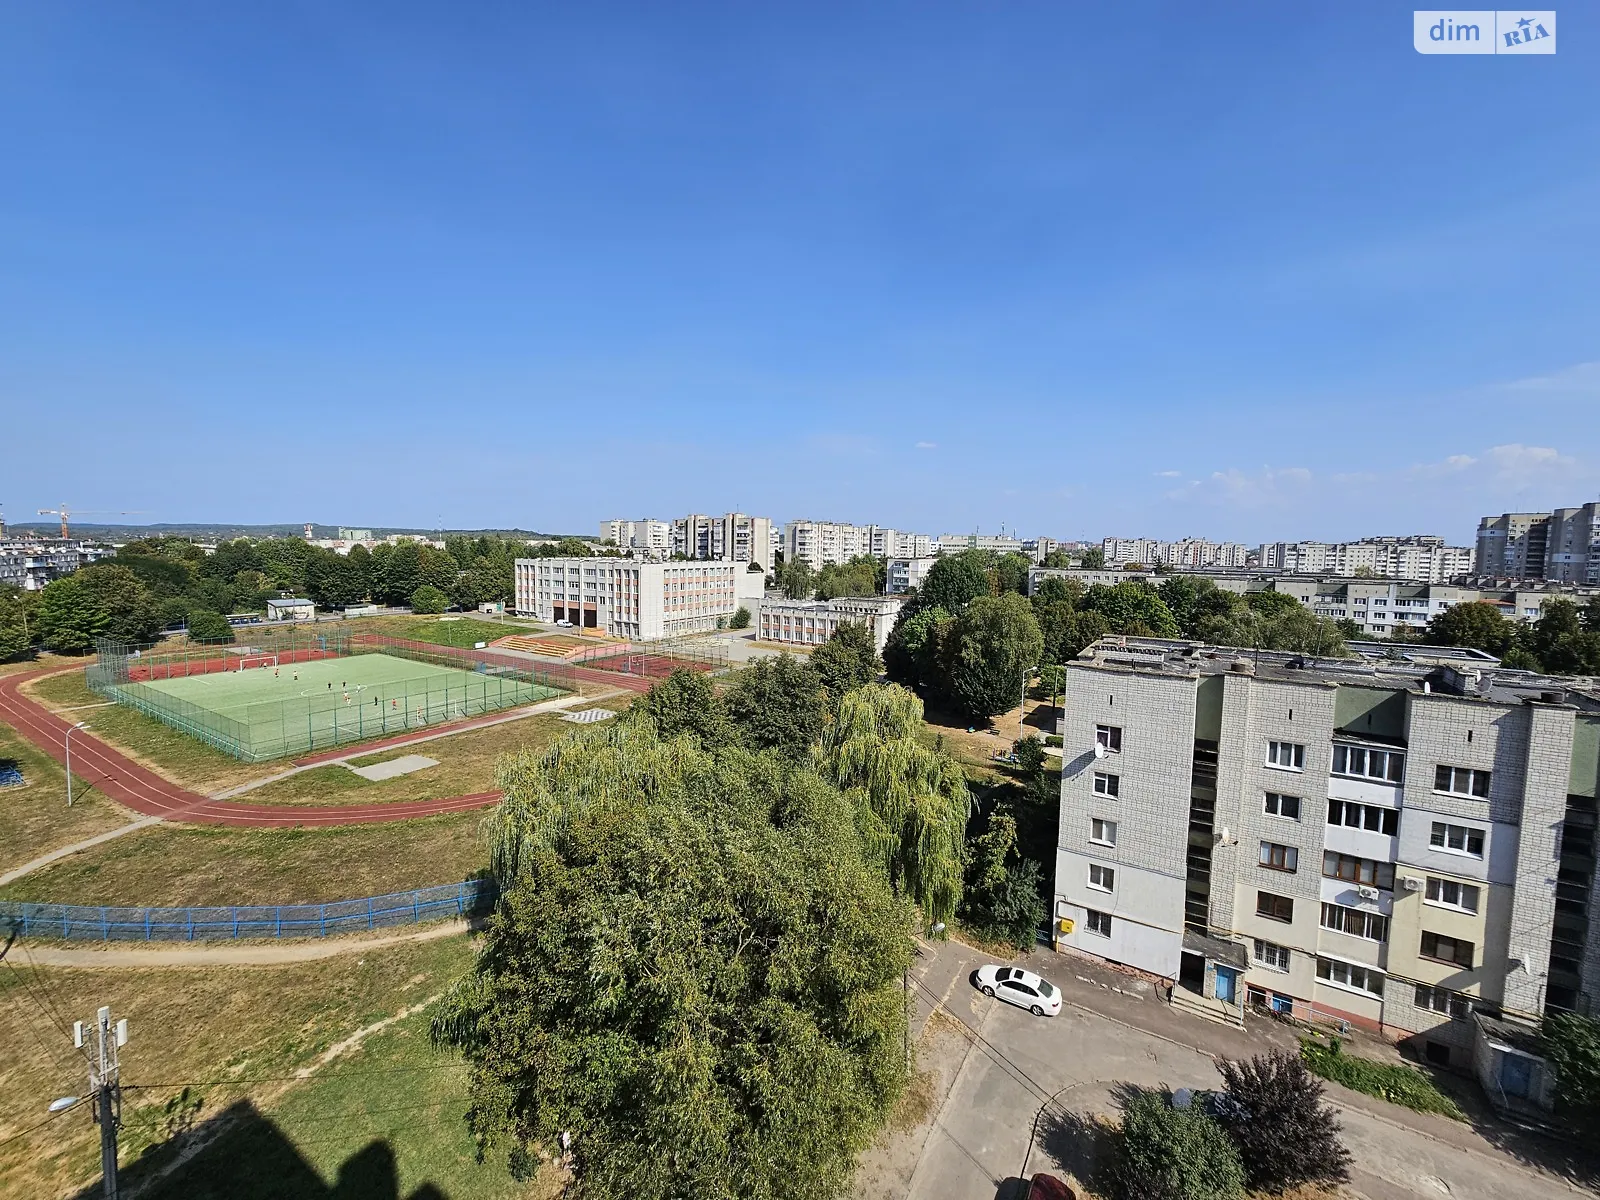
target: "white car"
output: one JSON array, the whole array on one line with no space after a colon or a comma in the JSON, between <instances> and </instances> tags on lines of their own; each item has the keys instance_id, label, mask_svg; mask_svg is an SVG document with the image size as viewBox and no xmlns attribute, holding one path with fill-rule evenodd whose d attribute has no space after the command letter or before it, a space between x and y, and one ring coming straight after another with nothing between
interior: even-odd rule
<instances>
[{"instance_id":1,"label":"white car","mask_svg":"<svg viewBox=\"0 0 1600 1200\"><path fill-rule=\"evenodd\" d=\"M1061 1012L1061 995L1056 987L1038 975L1021 969L990 964L979 968L977 975L978 985L985 995L1002 999L1010 1003L1029 1010L1036 1016L1055 1016Z\"/></svg>"}]
</instances>

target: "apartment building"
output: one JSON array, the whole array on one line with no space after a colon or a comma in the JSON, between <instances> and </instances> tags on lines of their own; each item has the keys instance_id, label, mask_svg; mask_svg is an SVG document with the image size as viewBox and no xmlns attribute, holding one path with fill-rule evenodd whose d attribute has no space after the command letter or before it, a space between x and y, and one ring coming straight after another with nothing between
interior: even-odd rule
<instances>
[{"instance_id":1,"label":"apartment building","mask_svg":"<svg viewBox=\"0 0 1600 1200\"><path fill-rule=\"evenodd\" d=\"M889 558L886 567L885 593L891 595L901 594L921 586L928 572L938 560L936 556L925 556L905 558Z\"/></svg>"},{"instance_id":2,"label":"apartment building","mask_svg":"<svg viewBox=\"0 0 1600 1200\"><path fill-rule=\"evenodd\" d=\"M51 539L17 539L0 541L0 585L9 585L25 591L38 591L54 580L74 572L82 567L115 554L114 549L73 540Z\"/></svg>"},{"instance_id":3,"label":"apartment building","mask_svg":"<svg viewBox=\"0 0 1600 1200\"><path fill-rule=\"evenodd\" d=\"M872 630L877 650L881 653L903 602L900 596L839 598L827 601L794 601L769 597L762 601L757 626L760 640L804 646L815 646L826 642L840 625L848 623L865 624Z\"/></svg>"},{"instance_id":4,"label":"apartment building","mask_svg":"<svg viewBox=\"0 0 1600 1200\"><path fill-rule=\"evenodd\" d=\"M723 560L758 563L765 573L773 570L771 519L739 513L728 513L717 517L693 513L671 523L671 553L691 559L708 560Z\"/></svg>"},{"instance_id":5,"label":"apartment building","mask_svg":"<svg viewBox=\"0 0 1600 1200\"><path fill-rule=\"evenodd\" d=\"M743 606L754 612L763 592L764 574L739 561L652 562L614 557L517 559L515 563L515 603L518 613L546 622L568 621L582 629L598 629L613 637L647 641L715 630Z\"/></svg>"},{"instance_id":6,"label":"apartment building","mask_svg":"<svg viewBox=\"0 0 1600 1200\"><path fill-rule=\"evenodd\" d=\"M784 556L786 562L804 561L816 571L829 564L842 565L855 556L872 554L872 526L858 526L844 523L808 520L795 520L784 526Z\"/></svg>"},{"instance_id":7,"label":"apartment building","mask_svg":"<svg viewBox=\"0 0 1600 1200\"><path fill-rule=\"evenodd\" d=\"M1400 537L1377 537L1342 543L1300 542L1263 544L1258 552L1260 570L1291 574L1364 575L1428 582L1444 582L1472 572L1473 552L1470 548L1446 546L1442 538L1426 534Z\"/></svg>"},{"instance_id":8,"label":"apartment building","mask_svg":"<svg viewBox=\"0 0 1600 1200\"><path fill-rule=\"evenodd\" d=\"M637 520L618 519L602 522L600 528L600 541L614 543L619 550L632 553L636 557L663 559L671 556L673 549L673 526L671 522L645 518Z\"/></svg>"},{"instance_id":9,"label":"apartment building","mask_svg":"<svg viewBox=\"0 0 1600 1200\"><path fill-rule=\"evenodd\" d=\"M1227 543L1212 543L1203 539L1186 539L1169 542L1150 539L1104 538L1100 546L1107 566L1118 566L1126 564L1159 565L1186 568L1245 568L1249 557L1249 549L1241 544Z\"/></svg>"},{"instance_id":10,"label":"apartment building","mask_svg":"<svg viewBox=\"0 0 1600 1200\"><path fill-rule=\"evenodd\" d=\"M1544 513L1510 513L1480 519L1473 568L1475 574L1506 579L1537 579L1578 584L1600 585L1600 501L1573 508L1563 508Z\"/></svg>"},{"instance_id":11,"label":"apartment building","mask_svg":"<svg viewBox=\"0 0 1600 1200\"><path fill-rule=\"evenodd\" d=\"M1487 655L1457 650L1424 662L1359 660L1309 667L1296 656L1157 639L1107 638L1068 664L1062 732L1065 751L1055 883L1056 946L1172 978L1179 988L1241 1013L1247 1004L1350 1022L1406 1040L1430 1061L1464 1067L1486 1054L1479 1018L1527 1022L1550 1010L1600 1011L1600 926L1595 871L1596 806L1600 788L1600 681L1545 678L1499 670ZM1537 1090L1540 1082L1496 1058L1496 1087Z\"/></svg>"},{"instance_id":12,"label":"apartment building","mask_svg":"<svg viewBox=\"0 0 1600 1200\"><path fill-rule=\"evenodd\" d=\"M935 541L937 554L953 554L970 549L982 550L1002 554L1023 552L1023 542L1014 536L1005 534L983 535L975 532L970 534L943 534Z\"/></svg>"},{"instance_id":13,"label":"apartment building","mask_svg":"<svg viewBox=\"0 0 1600 1200\"><path fill-rule=\"evenodd\" d=\"M874 525L868 527L870 552L874 557L909 559L932 557L936 553L937 541L930 535L912 533Z\"/></svg>"}]
</instances>

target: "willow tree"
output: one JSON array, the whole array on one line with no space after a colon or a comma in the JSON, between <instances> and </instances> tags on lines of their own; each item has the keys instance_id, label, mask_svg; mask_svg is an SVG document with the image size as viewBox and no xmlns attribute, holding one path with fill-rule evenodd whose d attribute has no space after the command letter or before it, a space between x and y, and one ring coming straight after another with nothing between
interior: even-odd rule
<instances>
[{"instance_id":1,"label":"willow tree","mask_svg":"<svg viewBox=\"0 0 1600 1200\"><path fill-rule=\"evenodd\" d=\"M917 736L922 724L923 704L914 693L901 686L872 684L849 692L842 698L837 719L826 731L820 757L823 770L853 804L869 856L881 864L895 888L919 906L928 925L950 921L960 900L964 862L963 840L971 799L964 772L951 755L924 745Z\"/></svg>"},{"instance_id":2,"label":"willow tree","mask_svg":"<svg viewBox=\"0 0 1600 1200\"><path fill-rule=\"evenodd\" d=\"M570 1196L638 1200L830 1200L848 1187L857 1154L871 1143L904 1086L902 971L910 958L910 907L864 859L851 808L808 764L734 747L710 750L689 735L662 741L645 721L578 736L539 757L526 753L503 761L496 775L507 796L486 825L502 896L476 965L445 999L433 1026L436 1041L459 1048L471 1063L469 1125L485 1150L498 1146L516 1163L570 1131L579 1168Z\"/></svg>"}]
</instances>

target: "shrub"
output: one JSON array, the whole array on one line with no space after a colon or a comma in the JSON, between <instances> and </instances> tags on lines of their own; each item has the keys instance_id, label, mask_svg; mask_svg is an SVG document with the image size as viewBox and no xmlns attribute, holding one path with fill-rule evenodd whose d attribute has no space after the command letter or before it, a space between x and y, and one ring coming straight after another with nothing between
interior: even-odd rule
<instances>
[{"instance_id":1,"label":"shrub","mask_svg":"<svg viewBox=\"0 0 1600 1200\"><path fill-rule=\"evenodd\" d=\"M1555 1073L1556 1097L1561 1110L1576 1117L1600 1118L1600 1019L1573 1013L1556 1013L1546 1017L1541 1028L1541 1048Z\"/></svg>"},{"instance_id":2,"label":"shrub","mask_svg":"<svg viewBox=\"0 0 1600 1200\"><path fill-rule=\"evenodd\" d=\"M416 589L410 596L410 605L414 613L427 615L443 613L449 605L449 599L443 591L431 585L425 584Z\"/></svg>"},{"instance_id":3,"label":"shrub","mask_svg":"<svg viewBox=\"0 0 1600 1200\"><path fill-rule=\"evenodd\" d=\"M1118 1188L1124 1200L1232 1200L1243 1195L1244 1170L1238 1151L1222 1127L1196 1107L1174 1108L1165 1093L1141 1092L1125 1101L1116 1177Z\"/></svg>"},{"instance_id":4,"label":"shrub","mask_svg":"<svg viewBox=\"0 0 1600 1200\"><path fill-rule=\"evenodd\" d=\"M1323 1086L1297 1057L1283 1050L1241 1061L1222 1059L1218 1068L1227 1089L1214 1106L1213 1113L1238 1148L1251 1187L1278 1192L1297 1184L1316 1181L1341 1182L1347 1180L1350 1157L1338 1138L1339 1126L1332 1109L1323 1102Z\"/></svg>"},{"instance_id":5,"label":"shrub","mask_svg":"<svg viewBox=\"0 0 1600 1200\"><path fill-rule=\"evenodd\" d=\"M232 643L235 639L235 633L223 615L214 611L203 609L194 609L188 613L188 634L190 639L195 641L217 643Z\"/></svg>"},{"instance_id":6,"label":"shrub","mask_svg":"<svg viewBox=\"0 0 1600 1200\"><path fill-rule=\"evenodd\" d=\"M751 621L751 613L747 607L740 606L732 616L728 623L728 629L739 630L749 628Z\"/></svg>"},{"instance_id":7,"label":"shrub","mask_svg":"<svg viewBox=\"0 0 1600 1200\"><path fill-rule=\"evenodd\" d=\"M1422 1112L1438 1113L1459 1120L1466 1120L1459 1107L1421 1072L1408 1066L1381 1063L1356 1056L1343 1055L1339 1039L1331 1038L1325 1042L1316 1038L1306 1038L1301 1045L1301 1058L1313 1073L1350 1088Z\"/></svg>"}]
</instances>

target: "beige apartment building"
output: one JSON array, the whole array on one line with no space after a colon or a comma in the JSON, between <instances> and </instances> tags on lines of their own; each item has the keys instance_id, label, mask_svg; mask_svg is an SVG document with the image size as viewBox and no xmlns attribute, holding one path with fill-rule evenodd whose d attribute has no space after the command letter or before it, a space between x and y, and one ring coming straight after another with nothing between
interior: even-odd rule
<instances>
[{"instance_id":1,"label":"beige apartment building","mask_svg":"<svg viewBox=\"0 0 1600 1200\"><path fill-rule=\"evenodd\" d=\"M762 594L765 575L742 562L653 562L616 558L543 558L515 560L515 602L518 613L546 622L568 621L577 628L598 630L617 638L648 641L711 631L724 626L741 605L754 613Z\"/></svg>"},{"instance_id":2,"label":"beige apartment building","mask_svg":"<svg viewBox=\"0 0 1600 1200\"><path fill-rule=\"evenodd\" d=\"M1377 537L1342 543L1299 542L1262 544L1257 556L1260 570L1274 573L1343 576L1373 575L1385 578L1440 583L1471 573L1474 554L1470 548L1445 546L1443 538L1427 535L1397 537Z\"/></svg>"},{"instance_id":3,"label":"beige apartment building","mask_svg":"<svg viewBox=\"0 0 1600 1200\"><path fill-rule=\"evenodd\" d=\"M1600 501L1541 513L1510 513L1480 519L1473 571L1479 575L1512 580L1533 579L1600 586Z\"/></svg>"}]
</instances>

